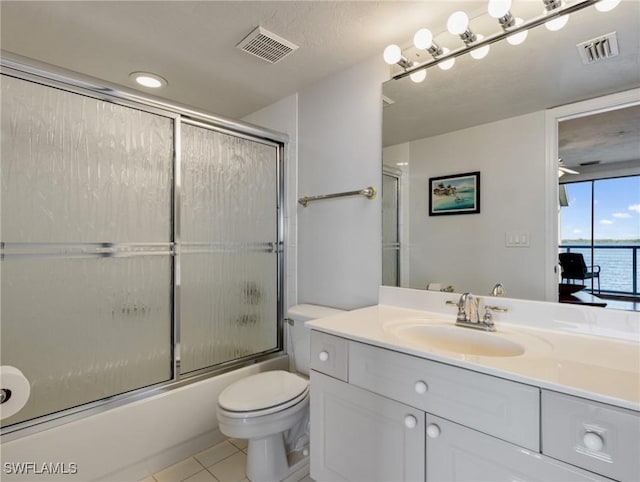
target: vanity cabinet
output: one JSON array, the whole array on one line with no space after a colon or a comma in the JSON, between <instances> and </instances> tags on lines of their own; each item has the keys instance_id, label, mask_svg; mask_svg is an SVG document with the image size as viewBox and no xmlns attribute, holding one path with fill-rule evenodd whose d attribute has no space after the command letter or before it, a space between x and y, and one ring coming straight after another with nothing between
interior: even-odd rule
<instances>
[{"instance_id":1,"label":"vanity cabinet","mask_svg":"<svg viewBox=\"0 0 640 482\"><path fill-rule=\"evenodd\" d=\"M311 451L311 474L315 481L365 481L369 482L410 481L423 481L425 466L425 412L358 388L317 372L311 371Z\"/></svg>"},{"instance_id":2,"label":"vanity cabinet","mask_svg":"<svg viewBox=\"0 0 640 482\"><path fill-rule=\"evenodd\" d=\"M351 342L348 349L350 358L348 378L349 383L461 424L508 441L529 449L537 451L540 445L539 434L540 393L539 388L416 357L363 344Z\"/></svg>"},{"instance_id":3,"label":"vanity cabinet","mask_svg":"<svg viewBox=\"0 0 640 482\"><path fill-rule=\"evenodd\" d=\"M492 481L534 480L555 481L604 481L621 473L596 469L558 450L543 453L541 447L555 436L552 426L554 417L568 415L547 413L546 424L541 419L541 390L537 387L377 347L312 330L311 370L311 477L319 482L330 481ZM637 457L626 454L627 461L637 461ZM638 447L637 440L631 447Z\"/></svg>"}]
</instances>

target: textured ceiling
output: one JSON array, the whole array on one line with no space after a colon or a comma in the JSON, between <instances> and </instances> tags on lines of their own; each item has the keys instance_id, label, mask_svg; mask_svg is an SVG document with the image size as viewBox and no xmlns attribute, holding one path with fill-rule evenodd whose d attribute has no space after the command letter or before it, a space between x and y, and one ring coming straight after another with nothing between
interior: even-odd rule
<instances>
[{"instance_id":1,"label":"textured ceiling","mask_svg":"<svg viewBox=\"0 0 640 482\"><path fill-rule=\"evenodd\" d=\"M385 83L383 93L396 103L384 108L384 145L392 145L562 105L640 86L640 2L635 0L623 2L611 12L601 13L590 7L572 14L566 28L553 33L542 27L531 30L525 44L514 47L503 41L492 45L490 54L479 62L467 56L459 57L453 69L445 72L436 67L429 69L425 83L415 84L407 78ZM620 55L592 65L583 65L579 57L576 44L609 33L616 30L620 49ZM493 20L485 14L471 21L471 28L479 33L496 33L495 25L487 22ZM456 48L460 46L460 40L445 32L435 38L441 45ZM531 7L532 2L515 2L512 11L516 14ZM566 155L565 161L569 166L576 156ZM534 11L532 16L521 15L527 18L538 15L540 11Z\"/></svg>"},{"instance_id":2,"label":"textured ceiling","mask_svg":"<svg viewBox=\"0 0 640 482\"><path fill-rule=\"evenodd\" d=\"M566 166L580 166L581 164L598 162L602 164L633 161L640 162L640 104L589 116L559 122L559 153Z\"/></svg>"},{"instance_id":3,"label":"textured ceiling","mask_svg":"<svg viewBox=\"0 0 640 482\"><path fill-rule=\"evenodd\" d=\"M118 84L132 86L128 76L130 72L141 70L154 72L168 79L169 86L156 95L232 118L240 118L355 64L381 54L387 43L404 42L424 23L444 24L449 13L457 8L479 7L477 2L327 1L46 1L4 1L0 1L1 49ZM234 47L258 25L298 45L298 50L277 64L271 64L238 50Z\"/></svg>"},{"instance_id":4,"label":"textured ceiling","mask_svg":"<svg viewBox=\"0 0 640 482\"><path fill-rule=\"evenodd\" d=\"M231 118L240 118L360 62L380 55L387 43L399 43L412 58L425 60L410 48L413 33L420 27L430 27L441 45L456 50L461 44L460 39L444 31L448 15L456 9L468 12L474 32L488 34L498 31L496 22L487 15L484 1L249 1L4 1L0 1L0 46L4 50L132 88L129 72L144 70L157 73L170 81L168 87L152 94ZM384 112L384 145L390 145L640 86L640 1L625 0L614 11L600 15L592 7L573 15L565 29L552 33L541 27L531 31L525 44L516 48L504 42L494 44L488 57L481 61L461 56L452 70L444 72L432 67L424 84L414 84L408 79L386 82L384 92L396 102ZM234 48L258 24L301 47L278 64L270 64ZM574 44L616 30L622 55L593 66L581 65ZM513 0L512 13L529 19L540 14L540 0ZM590 128L590 138L602 144L594 129L610 124L611 118L605 123L596 122ZM583 154L565 152L565 162L570 166Z\"/></svg>"}]
</instances>

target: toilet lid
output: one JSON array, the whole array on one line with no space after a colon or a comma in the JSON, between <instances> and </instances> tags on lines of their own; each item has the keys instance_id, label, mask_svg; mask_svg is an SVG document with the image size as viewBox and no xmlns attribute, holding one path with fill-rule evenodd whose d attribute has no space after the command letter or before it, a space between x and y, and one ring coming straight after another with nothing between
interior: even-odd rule
<instances>
[{"instance_id":1,"label":"toilet lid","mask_svg":"<svg viewBox=\"0 0 640 482\"><path fill-rule=\"evenodd\" d=\"M260 410L284 404L296 398L305 393L308 387L308 381L300 376L281 370L258 373L242 379L228 386L220 395L218 401L221 407L230 411L243 412Z\"/></svg>"}]
</instances>

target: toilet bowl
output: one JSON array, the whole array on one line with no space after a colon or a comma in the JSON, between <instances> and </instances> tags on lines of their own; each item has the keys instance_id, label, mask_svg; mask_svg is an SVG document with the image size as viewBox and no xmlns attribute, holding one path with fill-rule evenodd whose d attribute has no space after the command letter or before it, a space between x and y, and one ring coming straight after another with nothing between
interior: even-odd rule
<instances>
[{"instance_id":1,"label":"toilet bowl","mask_svg":"<svg viewBox=\"0 0 640 482\"><path fill-rule=\"evenodd\" d=\"M310 320L341 313L341 310L313 305L296 305L288 311L290 341L297 374L281 370L258 373L236 381L223 390L218 399L217 413L220 432L230 437L248 440L246 473L251 482L269 482L280 481L308 464L309 386L307 375L309 367L310 331L303 323Z\"/></svg>"}]
</instances>

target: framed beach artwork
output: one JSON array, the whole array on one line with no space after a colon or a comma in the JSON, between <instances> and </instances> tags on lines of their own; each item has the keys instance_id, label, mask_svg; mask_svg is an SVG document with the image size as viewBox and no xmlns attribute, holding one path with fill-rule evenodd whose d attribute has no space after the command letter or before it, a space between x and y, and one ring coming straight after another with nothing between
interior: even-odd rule
<instances>
[{"instance_id":1,"label":"framed beach artwork","mask_svg":"<svg viewBox=\"0 0 640 482\"><path fill-rule=\"evenodd\" d=\"M480 213L480 172L471 172L459 174L429 178L430 193L429 198L429 216L443 215L466 214Z\"/></svg>"}]
</instances>

